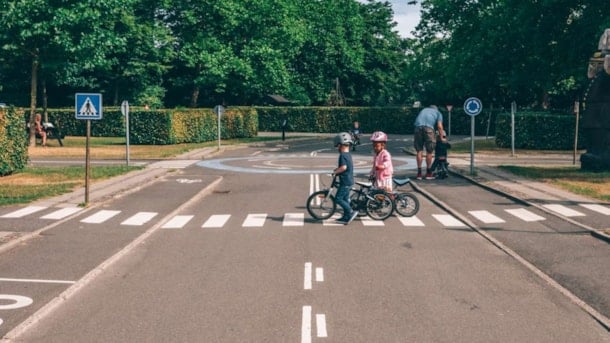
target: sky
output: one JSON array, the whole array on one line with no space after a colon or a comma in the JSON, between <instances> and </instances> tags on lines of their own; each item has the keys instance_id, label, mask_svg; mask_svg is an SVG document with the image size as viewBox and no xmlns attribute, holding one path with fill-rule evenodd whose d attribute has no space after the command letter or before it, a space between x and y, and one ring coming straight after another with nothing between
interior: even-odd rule
<instances>
[{"instance_id":1,"label":"sky","mask_svg":"<svg viewBox=\"0 0 610 343\"><path fill-rule=\"evenodd\" d=\"M419 0L416 5L408 5L409 0L387 0L392 6L394 13L394 21L396 21L397 25L395 28L398 32L401 37L405 38L414 36L410 33L419 22L420 16L420 9ZM363 3L367 3L367 0L357 0Z\"/></svg>"},{"instance_id":2,"label":"sky","mask_svg":"<svg viewBox=\"0 0 610 343\"><path fill-rule=\"evenodd\" d=\"M408 5L409 0L388 0L392 5L394 13L394 19L397 23L397 26L395 28L403 38L409 37L413 37L411 32L419 22L420 18L420 8L419 1L417 5Z\"/></svg>"}]
</instances>

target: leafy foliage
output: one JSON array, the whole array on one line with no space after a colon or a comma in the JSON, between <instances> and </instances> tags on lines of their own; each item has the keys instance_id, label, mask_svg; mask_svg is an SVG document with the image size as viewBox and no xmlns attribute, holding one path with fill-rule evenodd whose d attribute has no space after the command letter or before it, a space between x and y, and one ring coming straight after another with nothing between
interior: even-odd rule
<instances>
[{"instance_id":1,"label":"leafy foliage","mask_svg":"<svg viewBox=\"0 0 610 343\"><path fill-rule=\"evenodd\" d=\"M27 163L27 148L24 133L25 126L21 116L12 106L8 108L0 108L0 176L8 175L24 168Z\"/></svg>"}]
</instances>

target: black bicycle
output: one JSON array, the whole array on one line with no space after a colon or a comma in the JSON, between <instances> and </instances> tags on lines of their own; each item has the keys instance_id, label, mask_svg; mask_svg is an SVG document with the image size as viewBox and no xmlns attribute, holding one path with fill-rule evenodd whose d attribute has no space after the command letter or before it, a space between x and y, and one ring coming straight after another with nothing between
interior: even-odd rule
<instances>
[{"instance_id":1,"label":"black bicycle","mask_svg":"<svg viewBox=\"0 0 610 343\"><path fill-rule=\"evenodd\" d=\"M356 181L357 187L352 188L350 195L350 204L353 210L357 211L363 215L365 214L376 220L383 220L391 216L394 210L393 202L389 194L381 190L373 188L371 183ZM311 216L318 220L324 220L329 218L337 211L337 205L335 197L339 183L338 176L333 174L330 187L313 193L308 197L306 205L308 211Z\"/></svg>"},{"instance_id":2,"label":"black bicycle","mask_svg":"<svg viewBox=\"0 0 610 343\"><path fill-rule=\"evenodd\" d=\"M394 209L401 215L406 217L410 217L416 214L419 210L420 204L418 198L411 192L400 192L394 191L391 195L393 198ZM401 179L396 178L392 178L393 182L399 187L410 183L411 182L409 178Z\"/></svg>"}]
</instances>

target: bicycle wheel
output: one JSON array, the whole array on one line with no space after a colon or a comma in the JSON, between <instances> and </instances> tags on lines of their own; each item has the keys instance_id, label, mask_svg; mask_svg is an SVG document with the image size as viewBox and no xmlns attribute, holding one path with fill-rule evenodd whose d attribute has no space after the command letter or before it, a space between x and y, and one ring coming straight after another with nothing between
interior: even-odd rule
<instances>
[{"instance_id":1,"label":"bicycle wheel","mask_svg":"<svg viewBox=\"0 0 610 343\"><path fill-rule=\"evenodd\" d=\"M371 198L368 198L365 204L366 211L369 216L373 219L378 220L384 220L390 216L394 210L393 202L388 194L384 192L376 192L371 194Z\"/></svg>"},{"instance_id":2,"label":"bicycle wheel","mask_svg":"<svg viewBox=\"0 0 610 343\"><path fill-rule=\"evenodd\" d=\"M308 198L306 205L308 213L315 219L320 220L324 220L329 218L335 213L336 209L336 202L334 196L328 196L328 190L323 190L312 193Z\"/></svg>"},{"instance_id":3,"label":"bicycle wheel","mask_svg":"<svg viewBox=\"0 0 610 343\"><path fill-rule=\"evenodd\" d=\"M410 217L414 215L418 212L420 206L419 201L415 195L411 193L401 193L396 195L394 202L395 209L401 216Z\"/></svg>"},{"instance_id":4,"label":"bicycle wheel","mask_svg":"<svg viewBox=\"0 0 610 343\"><path fill-rule=\"evenodd\" d=\"M364 201L359 198L364 198L364 195L359 191L352 189L350 192L350 206L353 211L357 211L359 217L364 216L368 215L367 214L364 208L360 205L360 204Z\"/></svg>"}]
</instances>

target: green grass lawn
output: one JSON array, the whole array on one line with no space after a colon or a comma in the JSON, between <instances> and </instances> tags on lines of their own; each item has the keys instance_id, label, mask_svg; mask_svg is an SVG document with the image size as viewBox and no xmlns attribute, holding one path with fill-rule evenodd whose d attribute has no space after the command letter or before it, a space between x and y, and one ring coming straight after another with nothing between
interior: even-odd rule
<instances>
[{"instance_id":1,"label":"green grass lawn","mask_svg":"<svg viewBox=\"0 0 610 343\"><path fill-rule=\"evenodd\" d=\"M85 185L85 166L51 167L37 166L35 167L27 167L23 170L8 176L0 177L0 206L29 203L38 200L71 192ZM156 160L170 158L197 149L217 146L218 142L212 142L176 144L172 145L130 145L130 159ZM82 158L84 163L86 148L86 137L67 137L63 139L63 147L55 140L48 140L48 147L31 147L28 152L30 158ZM89 143L91 159L126 159L126 146L124 137L90 137ZM143 167L125 166L91 166L90 182L96 182L124 174ZM224 146L239 144L249 144L276 140L280 139L279 135L275 137L256 137L239 139L223 140L220 143Z\"/></svg>"}]
</instances>

